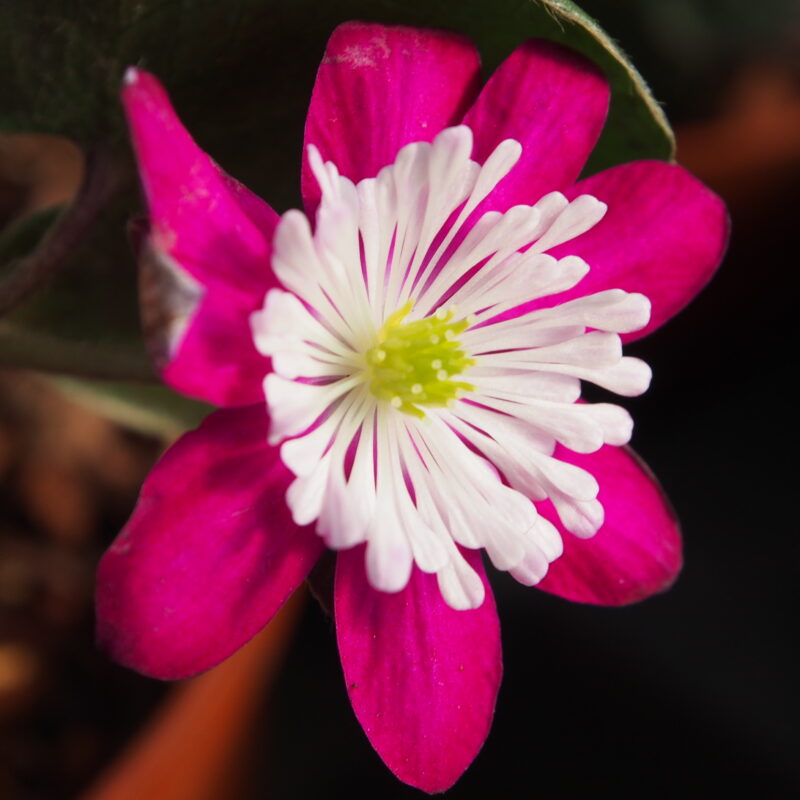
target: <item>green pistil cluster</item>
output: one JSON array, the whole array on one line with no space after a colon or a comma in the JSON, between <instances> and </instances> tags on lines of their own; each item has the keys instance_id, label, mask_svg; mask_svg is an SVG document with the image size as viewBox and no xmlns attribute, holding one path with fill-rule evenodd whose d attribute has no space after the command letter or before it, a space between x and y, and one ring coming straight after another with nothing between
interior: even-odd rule
<instances>
[{"instance_id":1,"label":"green pistil cluster","mask_svg":"<svg viewBox=\"0 0 800 800\"><path fill-rule=\"evenodd\" d=\"M370 389L377 398L385 400L400 411L421 418L425 416L422 406L442 407L450 405L462 393L475 389L471 384L453 379L475 364L474 360L467 357L456 337L470 325L467 320L451 321L455 312L439 310L434 316L412 322L402 322L414 306L411 301L388 317L378 334L377 344L365 353Z\"/></svg>"}]
</instances>

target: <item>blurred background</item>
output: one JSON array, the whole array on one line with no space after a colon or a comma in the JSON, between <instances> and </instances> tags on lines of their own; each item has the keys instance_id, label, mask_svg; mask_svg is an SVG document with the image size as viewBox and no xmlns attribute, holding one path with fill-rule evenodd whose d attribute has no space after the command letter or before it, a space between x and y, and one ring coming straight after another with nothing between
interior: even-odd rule
<instances>
[{"instance_id":1,"label":"blurred background","mask_svg":"<svg viewBox=\"0 0 800 800\"><path fill-rule=\"evenodd\" d=\"M800 7L793 0L661 0L584 0L582 6L616 40L644 76L676 130L678 160L726 199L734 225L730 251L717 278L690 307L663 329L628 349L652 364L656 378L647 396L625 403L638 423L633 444L659 477L683 521L686 567L672 591L632 608L610 609L575 605L494 575L503 632L506 671L492 732L480 756L449 795L457 798L610 793L620 796L672 797L735 788L765 797L790 797L800 789L797 619L800 554L797 520L796 403L788 389L797 365L795 342L800 204ZM206 411L155 386L138 336L134 264L125 236L125 221L141 207L123 138L111 136L117 166L109 185L96 187L97 222L76 249L78 266L42 281L35 302L26 301L0 324L0 797L12 800L247 800L254 798L410 797L419 793L396 782L372 750L348 707L331 620L302 592L264 633L225 664L194 680L166 686L111 664L94 646L92 598L95 563L130 514L142 479L165 446ZM234 53L214 50L208 62L176 68L179 110L204 147L281 211L299 203L297 181L302 124L314 73L335 13L321 9L301 25L292 14L292 2L250 3L285 44L279 53L251 41ZM0 139L0 250L3 263L20 258L82 185L85 160L104 156L76 126L72 142L41 124L4 124ZM33 28L10 32L29 59L48 61L46 13ZM78 4L75 29L101 30L103 4ZM86 323L76 302L92 308L97 329L76 349L67 331ZM395 4L363 2L352 15L391 20ZM7 27L25 13L2 3L0 21ZM106 349L131 334L109 367ZM191 75L204 68L209 82L198 89Z\"/></svg>"}]
</instances>

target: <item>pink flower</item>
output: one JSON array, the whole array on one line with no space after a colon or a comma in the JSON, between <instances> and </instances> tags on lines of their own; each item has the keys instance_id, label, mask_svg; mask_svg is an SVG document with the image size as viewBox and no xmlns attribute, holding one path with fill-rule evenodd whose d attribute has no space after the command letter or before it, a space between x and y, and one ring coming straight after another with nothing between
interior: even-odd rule
<instances>
[{"instance_id":1,"label":"pink flower","mask_svg":"<svg viewBox=\"0 0 800 800\"><path fill-rule=\"evenodd\" d=\"M127 73L123 94L151 217L144 260L172 311L159 321L161 374L172 387L224 407L171 447L149 475L132 518L101 561L98 578L98 636L116 660L150 676L178 679L209 668L237 650L262 628L305 577L326 544L337 550L334 615L345 680L356 715L381 758L400 779L431 792L447 789L474 758L488 733L502 671L498 619L478 550L519 580L576 601L613 605L634 602L670 586L681 566L679 529L653 477L627 449L631 420L616 404L577 404L581 379L629 396L646 390L650 371L641 361L621 356L620 343L650 332L680 310L714 274L726 243L727 223L722 201L678 166L654 161L626 164L575 183L604 123L610 92L601 74L583 58L547 42L529 42L513 52L481 90L477 51L453 33L349 23L334 31L319 70L307 118L302 183L307 215L292 210L282 217L222 171L188 136L155 78L137 69Z\"/></svg>"}]
</instances>

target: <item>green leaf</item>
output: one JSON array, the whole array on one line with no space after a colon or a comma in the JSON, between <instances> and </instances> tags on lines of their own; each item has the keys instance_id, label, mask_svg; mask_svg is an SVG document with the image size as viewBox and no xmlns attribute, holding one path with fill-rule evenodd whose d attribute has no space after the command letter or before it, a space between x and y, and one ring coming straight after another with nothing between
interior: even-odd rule
<instances>
[{"instance_id":1,"label":"green leaf","mask_svg":"<svg viewBox=\"0 0 800 800\"><path fill-rule=\"evenodd\" d=\"M592 174L610 166L633 160L651 158L673 161L675 154L675 138L668 121L661 107L652 96L645 81L621 50L597 23L570 0L540 0L541 4L552 11L554 20L563 22L562 34L551 31L547 36L579 50L604 69L612 90L612 96L608 119L602 136L587 165L586 174Z\"/></svg>"},{"instance_id":2,"label":"green leaf","mask_svg":"<svg viewBox=\"0 0 800 800\"><path fill-rule=\"evenodd\" d=\"M149 385L110 381L89 381L55 376L51 382L69 398L130 429L169 440L198 425L213 408L206 404L186 398L161 385Z\"/></svg>"},{"instance_id":3,"label":"green leaf","mask_svg":"<svg viewBox=\"0 0 800 800\"><path fill-rule=\"evenodd\" d=\"M86 333L82 336L70 329L70 337L58 330L58 315L65 310L60 306L54 315L54 321L47 320L39 325L21 323L18 319L0 320L0 366L21 368L99 378L118 379L156 380L142 345L135 337L127 343L117 335L116 340L99 337L92 338L88 333L92 320L82 316Z\"/></svg>"}]
</instances>

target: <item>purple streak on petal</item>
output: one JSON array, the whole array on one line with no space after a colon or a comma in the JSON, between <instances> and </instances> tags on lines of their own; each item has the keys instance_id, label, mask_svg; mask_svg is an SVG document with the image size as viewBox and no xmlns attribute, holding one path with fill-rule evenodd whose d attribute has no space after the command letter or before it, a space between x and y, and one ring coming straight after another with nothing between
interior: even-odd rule
<instances>
[{"instance_id":1,"label":"purple streak on petal","mask_svg":"<svg viewBox=\"0 0 800 800\"><path fill-rule=\"evenodd\" d=\"M565 545L563 555L550 565L549 572L537 587L574 601L604 605L626 605L670 588L682 567L682 548L679 524L660 486L645 464L628 448L606 446L592 454L577 454L558 445L555 457L583 468L596 477L600 485L599 500L605 508L605 523L591 539L579 539L563 529L550 503L537 503L537 509L560 529Z\"/></svg>"},{"instance_id":2,"label":"purple streak on petal","mask_svg":"<svg viewBox=\"0 0 800 800\"><path fill-rule=\"evenodd\" d=\"M292 477L279 459L277 450L266 445L268 419L262 406L215 411L197 430L184 435L162 458L148 477L131 519L101 560L97 580L98 641L115 660L140 672L163 679L182 678L210 668L237 650L265 625L304 578L322 550L322 543L310 528L299 528L293 523L283 495Z\"/></svg>"},{"instance_id":3,"label":"purple streak on petal","mask_svg":"<svg viewBox=\"0 0 800 800\"><path fill-rule=\"evenodd\" d=\"M430 793L440 792L450 787L473 760L489 732L502 671L499 624L494 601L478 553L465 551L465 556L480 574L486 587L486 599L479 609L457 612L443 602L435 577L415 569L407 588L396 594L381 593L369 586L365 572L363 546L338 554L335 590L335 610L337 634L347 688L356 716L379 755L399 779Z\"/></svg>"},{"instance_id":4,"label":"purple streak on petal","mask_svg":"<svg viewBox=\"0 0 800 800\"><path fill-rule=\"evenodd\" d=\"M533 204L550 191L564 191L577 179L601 132L607 112L609 99L608 84L600 71L584 57L551 42L535 39L518 47L500 66L488 82L463 120L475 133L473 158L482 164L498 144L505 139L517 139L523 146L521 159L482 206L482 210L495 209L503 211L515 204Z\"/></svg>"},{"instance_id":5,"label":"purple streak on petal","mask_svg":"<svg viewBox=\"0 0 800 800\"><path fill-rule=\"evenodd\" d=\"M469 41L453 33L380 24L346 23L335 30L329 41L317 75L305 128L305 145L316 144L324 160L333 160L341 173L355 182L376 175L381 168L393 162L400 148L411 142L432 140L441 129L457 123L477 93L480 67L477 51ZM304 146L302 186L307 212L312 213L319 201L319 188L310 170Z\"/></svg>"}]
</instances>

